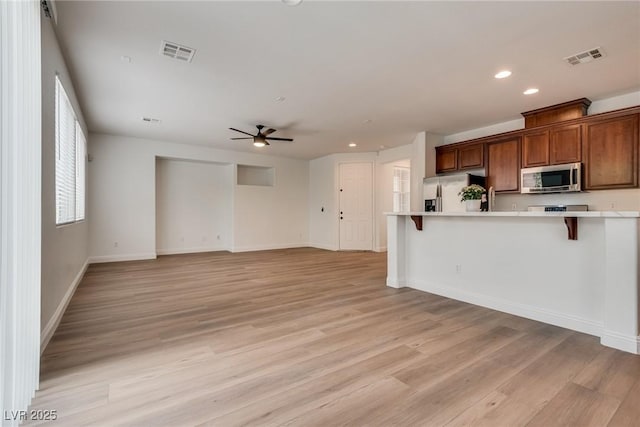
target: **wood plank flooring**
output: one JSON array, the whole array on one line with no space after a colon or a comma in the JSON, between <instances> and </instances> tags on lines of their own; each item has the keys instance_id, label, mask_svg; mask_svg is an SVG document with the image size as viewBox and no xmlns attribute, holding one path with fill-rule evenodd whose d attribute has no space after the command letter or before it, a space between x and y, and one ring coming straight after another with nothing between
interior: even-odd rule
<instances>
[{"instance_id":1,"label":"wood plank flooring","mask_svg":"<svg viewBox=\"0 0 640 427\"><path fill-rule=\"evenodd\" d=\"M385 287L386 254L353 252L338 253L308 248L296 249L233 254L222 252L160 257L156 260L91 265L42 358L41 386L30 409L57 410L58 420L41 424L73 426L101 425L154 426L277 426L390 426L637 426L640 418L640 357L601 346L597 338L410 289L397 290Z\"/></svg>"}]
</instances>

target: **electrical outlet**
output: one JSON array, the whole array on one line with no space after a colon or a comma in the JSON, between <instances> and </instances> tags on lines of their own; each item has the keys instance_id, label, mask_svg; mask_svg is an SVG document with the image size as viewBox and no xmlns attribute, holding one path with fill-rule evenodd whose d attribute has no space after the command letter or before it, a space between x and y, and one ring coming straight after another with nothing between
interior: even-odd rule
<instances>
[{"instance_id":1,"label":"electrical outlet","mask_svg":"<svg viewBox=\"0 0 640 427\"><path fill-rule=\"evenodd\" d=\"M615 203L613 202L610 203L610 208L613 209L615 208Z\"/></svg>"},{"instance_id":2,"label":"electrical outlet","mask_svg":"<svg viewBox=\"0 0 640 427\"><path fill-rule=\"evenodd\" d=\"M462 267L460 264L458 264L455 266L456 272L457 273L459 273L457 274L461 273Z\"/></svg>"},{"instance_id":3,"label":"electrical outlet","mask_svg":"<svg viewBox=\"0 0 640 427\"><path fill-rule=\"evenodd\" d=\"M114 247L117 248L119 244L117 241L115 242L114 243Z\"/></svg>"},{"instance_id":4,"label":"electrical outlet","mask_svg":"<svg viewBox=\"0 0 640 427\"><path fill-rule=\"evenodd\" d=\"M517 209L517 204L515 203L513 203L511 207L512 211L516 211Z\"/></svg>"},{"instance_id":5,"label":"electrical outlet","mask_svg":"<svg viewBox=\"0 0 640 427\"><path fill-rule=\"evenodd\" d=\"M220 240L221 238L221 237L219 234L216 236L217 240Z\"/></svg>"}]
</instances>

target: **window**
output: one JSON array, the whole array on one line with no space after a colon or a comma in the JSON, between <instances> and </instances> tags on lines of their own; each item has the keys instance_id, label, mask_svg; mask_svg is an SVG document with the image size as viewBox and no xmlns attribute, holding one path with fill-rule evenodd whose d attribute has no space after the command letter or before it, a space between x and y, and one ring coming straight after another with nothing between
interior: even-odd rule
<instances>
[{"instance_id":1,"label":"window","mask_svg":"<svg viewBox=\"0 0 640 427\"><path fill-rule=\"evenodd\" d=\"M86 139L77 119L65 90L57 75L56 78L56 94L55 115L56 125L55 129L56 171L56 224L61 225L83 220L85 216L85 177Z\"/></svg>"},{"instance_id":2,"label":"window","mask_svg":"<svg viewBox=\"0 0 640 427\"><path fill-rule=\"evenodd\" d=\"M394 167L393 185L393 212L405 212L409 211L410 199L410 169L405 167Z\"/></svg>"}]
</instances>

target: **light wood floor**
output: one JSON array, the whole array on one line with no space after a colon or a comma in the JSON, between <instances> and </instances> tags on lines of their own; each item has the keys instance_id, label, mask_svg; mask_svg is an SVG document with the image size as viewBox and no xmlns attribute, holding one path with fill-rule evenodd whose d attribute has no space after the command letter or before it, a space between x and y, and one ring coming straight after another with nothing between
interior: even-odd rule
<instances>
[{"instance_id":1,"label":"light wood floor","mask_svg":"<svg viewBox=\"0 0 640 427\"><path fill-rule=\"evenodd\" d=\"M357 425L448 426L474 425L497 426L637 426L640 422L640 357L601 346L597 338L413 290L385 288L386 254L349 252L340 253L304 248L250 253L212 253L161 257L157 260L91 265L42 359L42 382L31 409L58 410L58 425L175 425L280 425L313 426Z\"/></svg>"}]
</instances>

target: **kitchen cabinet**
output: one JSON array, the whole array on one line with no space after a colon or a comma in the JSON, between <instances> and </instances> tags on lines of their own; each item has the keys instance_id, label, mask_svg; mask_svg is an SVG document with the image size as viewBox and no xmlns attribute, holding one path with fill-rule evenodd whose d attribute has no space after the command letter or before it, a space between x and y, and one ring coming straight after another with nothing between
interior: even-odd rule
<instances>
[{"instance_id":1,"label":"kitchen cabinet","mask_svg":"<svg viewBox=\"0 0 640 427\"><path fill-rule=\"evenodd\" d=\"M573 125L558 126L551 128L549 145L550 165L580 162L582 158L581 133L581 124L575 124Z\"/></svg>"},{"instance_id":2,"label":"kitchen cabinet","mask_svg":"<svg viewBox=\"0 0 640 427\"><path fill-rule=\"evenodd\" d=\"M583 125L582 144L584 170L584 189L589 190L638 187L638 151L639 115L635 114L608 119L588 122Z\"/></svg>"},{"instance_id":3,"label":"kitchen cabinet","mask_svg":"<svg viewBox=\"0 0 640 427\"><path fill-rule=\"evenodd\" d=\"M549 163L549 130L527 132L523 135L522 146L522 167L532 167L548 165Z\"/></svg>"},{"instance_id":4,"label":"kitchen cabinet","mask_svg":"<svg viewBox=\"0 0 640 427\"><path fill-rule=\"evenodd\" d=\"M484 144L480 143L476 143L462 146L458 149L458 170L480 168L484 167Z\"/></svg>"},{"instance_id":5,"label":"kitchen cabinet","mask_svg":"<svg viewBox=\"0 0 640 427\"><path fill-rule=\"evenodd\" d=\"M436 173L443 173L461 170L471 169L475 169L484 167L484 144L480 143L475 143L471 144L464 144L460 146L450 147L448 146L436 147Z\"/></svg>"},{"instance_id":6,"label":"kitchen cabinet","mask_svg":"<svg viewBox=\"0 0 640 427\"><path fill-rule=\"evenodd\" d=\"M445 146L443 147L436 147L436 173L441 173L455 171L459 168L458 167L457 158L458 152L457 148L452 148Z\"/></svg>"},{"instance_id":7,"label":"kitchen cabinet","mask_svg":"<svg viewBox=\"0 0 640 427\"><path fill-rule=\"evenodd\" d=\"M487 142L487 187L493 187L496 192L515 192L519 191L520 185L520 137L514 137L508 139L492 142Z\"/></svg>"},{"instance_id":8,"label":"kitchen cabinet","mask_svg":"<svg viewBox=\"0 0 640 427\"><path fill-rule=\"evenodd\" d=\"M539 130L526 132L523 134L522 151L522 167L531 167L570 163L581 162L581 124L568 125L556 126L550 128Z\"/></svg>"}]
</instances>

